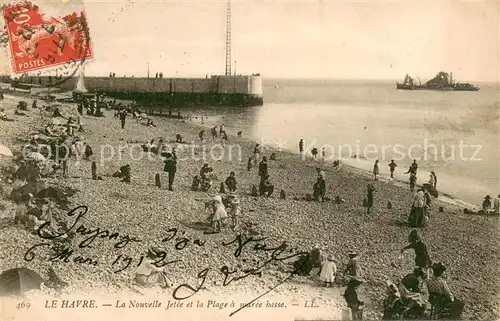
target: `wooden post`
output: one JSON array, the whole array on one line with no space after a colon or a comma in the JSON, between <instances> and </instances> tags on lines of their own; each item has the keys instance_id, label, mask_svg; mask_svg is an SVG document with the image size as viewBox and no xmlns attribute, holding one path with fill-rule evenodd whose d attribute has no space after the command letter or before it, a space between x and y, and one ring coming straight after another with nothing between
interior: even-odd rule
<instances>
[{"instance_id":1,"label":"wooden post","mask_svg":"<svg viewBox=\"0 0 500 321\"><path fill-rule=\"evenodd\" d=\"M161 188L161 182L160 175L158 172L155 176L155 185L159 188Z\"/></svg>"}]
</instances>

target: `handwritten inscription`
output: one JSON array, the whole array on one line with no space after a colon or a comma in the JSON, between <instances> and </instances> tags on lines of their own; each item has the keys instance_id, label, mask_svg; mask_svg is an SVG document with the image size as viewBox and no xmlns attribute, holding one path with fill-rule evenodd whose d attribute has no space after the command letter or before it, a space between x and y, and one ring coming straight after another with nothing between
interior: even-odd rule
<instances>
[{"instance_id":1,"label":"handwritten inscription","mask_svg":"<svg viewBox=\"0 0 500 321\"><path fill-rule=\"evenodd\" d=\"M82 241L79 245L80 248L90 247L97 237L98 238L111 240L120 239L114 246L116 248L123 248L131 242L140 242L142 241L134 237L130 237L129 235L121 235L117 232L112 233L108 230L102 230L99 228L93 229L89 228L82 224L74 231L81 235L88 235L88 237ZM43 239L55 239L60 238L65 235L74 230L80 219L84 217L88 210L88 206L78 206L67 213L67 217L72 217L77 213L76 219L69 229L57 235L51 235L48 233L42 233L50 227L50 221L43 224L37 229L37 235Z\"/></svg>"},{"instance_id":2,"label":"handwritten inscription","mask_svg":"<svg viewBox=\"0 0 500 321\"><path fill-rule=\"evenodd\" d=\"M275 246L266 244L267 237L259 238L247 237L238 233L231 241L222 242L222 246L228 248L234 248L233 256L239 258L244 252L267 253L268 257L256 266L251 268L231 267L224 263L218 268L204 267L196 275L196 286L184 282L173 289L172 296L174 300L167 303L166 309L182 307L182 301L189 299L199 292L207 283L209 277L216 277L218 273L222 274L224 287L253 276L261 278L265 267L269 266L271 263L285 261L309 253L295 251L284 241ZM99 227L89 227L82 223L89 211L87 206L78 206L67 213L67 217L73 220L72 224L67 224L64 231L50 234L50 222L43 223L37 230L37 235L46 242L36 244L28 249L23 259L30 262L35 256L34 252L37 248L54 246L54 243L46 241L64 241L68 235L80 236L84 239L77 245L79 249L92 248L103 244L97 241L112 242L114 249L122 249L134 242L139 243L143 241L135 237ZM162 244L169 246L175 251L183 251L190 246L205 247L206 241L189 237L185 231L180 231L176 228L169 228L161 240ZM73 263L88 266L96 266L101 263L97 257L86 257L75 254L75 250L66 245L61 246L59 242L59 247L49 256L48 260L66 263ZM144 260L145 256L133 257L122 253L117 255L115 259L111 264L114 273L120 273L132 267L139 267ZM159 268L178 263L185 264L182 260L176 259L173 253L169 254L165 251L161 250L156 253L156 259L151 263ZM262 306L262 302L256 301L296 274L297 270L291 272L288 276L269 290L250 302L241 304L238 309L230 314L233 315L244 308ZM210 299L207 303L208 308L222 309L236 306ZM116 301L116 308L141 306L142 303L133 301L127 302ZM69 307L91 307L89 303L76 301L63 304ZM265 306L270 307L283 307L283 304L268 301ZM160 303L147 303L151 304L160 306Z\"/></svg>"}]
</instances>

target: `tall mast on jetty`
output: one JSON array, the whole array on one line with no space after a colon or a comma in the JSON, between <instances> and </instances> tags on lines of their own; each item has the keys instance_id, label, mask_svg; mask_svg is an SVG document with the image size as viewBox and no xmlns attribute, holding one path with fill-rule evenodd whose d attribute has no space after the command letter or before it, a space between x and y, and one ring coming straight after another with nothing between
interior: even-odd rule
<instances>
[{"instance_id":1,"label":"tall mast on jetty","mask_svg":"<svg viewBox=\"0 0 500 321\"><path fill-rule=\"evenodd\" d=\"M227 14L226 29L226 46L225 75L227 76L231 76L231 4L231 0L227 0L227 9L226 16Z\"/></svg>"}]
</instances>

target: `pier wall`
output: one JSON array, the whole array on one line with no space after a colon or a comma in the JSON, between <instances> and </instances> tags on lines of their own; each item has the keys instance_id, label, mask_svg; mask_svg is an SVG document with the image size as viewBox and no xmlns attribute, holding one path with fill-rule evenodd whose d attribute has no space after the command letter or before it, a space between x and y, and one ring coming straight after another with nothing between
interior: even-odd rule
<instances>
[{"instance_id":1,"label":"pier wall","mask_svg":"<svg viewBox=\"0 0 500 321\"><path fill-rule=\"evenodd\" d=\"M131 99L151 104L201 105L234 105L243 106L263 104L262 80L260 76L243 76L213 76L209 78L157 78L115 77L84 77L85 88L90 92L99 92L111 97L123 99ZM64 78L46 77L28 77L23 78L20 82L37 85L44 87L54 86L68 90L74 90L79 77Z\"/></svg>"},{"instance_id":2,"label":"pier wall","mask_svg":"<svg viewBox=\"0 0 500 321\"><path fill-rule=\"evenodd\" d=\"M120 78L102 77L84 77L85 87L90 91L117 92L142 92L163 93L167 92L198 93L206 93L208 92L226 94L249 94L262 96L262 81L260 76L213 76L209 78L147 78L125 77ZM60 79L45 77L26 77L20 81L23 83L29 83L45 87L60 83L56 86L68 90L73 90L79 77L73 77L66 79Z\"/></svg>"}]
</instances>

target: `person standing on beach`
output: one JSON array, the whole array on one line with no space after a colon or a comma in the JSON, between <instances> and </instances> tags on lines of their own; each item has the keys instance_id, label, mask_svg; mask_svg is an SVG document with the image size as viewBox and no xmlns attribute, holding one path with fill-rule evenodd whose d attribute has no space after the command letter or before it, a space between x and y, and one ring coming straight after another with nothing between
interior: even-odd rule
<instances>
[{"instance_id":1,"label":"person standing on beach","mask_svg":"<svg viewBox=\"0 0 500 321\"><path fill-rule=\"evenodd\" d=\"M321 197L321 202L325 202L326 188L326 184L325 173L318 168L317 170L319 169L318 173L317 180L313 187L313 194L315 201L319 201Z\"/></svg>"},{"instance_id":2,"label":"person standing on beach","mask_svg":"<svg viewBox=\"0 0 500 321\"><path fill-rule=\"evenodd\" d=\"M374 194L373 194L375 190L374 186L372 184L368 184L367 187L367 214L370 214L370 211L373 205L374 199Z\"/></svg>"},{"instance_id":3,"label":"person standing on beach","mask_svg":"<svg viewBox=\"0 0 500 321\"><path fill-rule=\"evenodd\" d=\"M232 227L233 231L237 228L238 224L238 219L241 214L241 211L240 202L235 193L231 192L232 193L229 193L228 197L230 208L228 215L231 219L232 223Z\"/></svg>"},{"instance_id":4,"label":"person standing on beach","mask_svg":"<svg viewBox=\"0 0 500 321\"><path fill-rule=\"evenodd\" d=\"M412 172L413 173L410 173L409 183L410 187L410 191L413 192L415 187L415 185L417 178L416 174Z\"/></svg>"},{"instance_id":5,"label":"person standing on beach","mask_svg":"<svg viewBox=\"0 0 500 321\"><path fill-rule=\"evenodd\" d=\"M345 273L350 277L360 277L362 276L362 272L358 257L358 253L356 251L352 251L348 253L349 259L346 268L344 272Z\"/></svg>"},{"instance_id":6,"label":"person standing on beach","mask_svg":"<svg viewBox=\"0 0 500 321\"><path fill-rule=\"evenodd\" d=\"M379 164L378 166L379 160L376 160L373 167L374 180L378 180L379 170Z\"/></svg>"},{"instance_id":7,"label":"person standing on beach","mask_svg":"<svg viewBox=\"0 0 500 321\"><path fill-rule=\"evenodd\" d=\"M404 174L414 174L416 177L418 169L418 165L415 158L413 161L413 162L409 168L409 170Z\"/></svg>"},{"instance_id":8,"label":"person standing on beach","mask_svg":"<svg viewBox=\"0 0 500 321\"><path fill-rule=\"evenodd\" d=\"M176 168L177 162L175 155L176 154L168 153L167 152L166 157L164 163L164 171L168 173L168 189L169 191L173 191L173 184L176 172Z\"/></svg>"},{"instance_id":9,"label":"person standing on beach","mask_svg":"<svg viewBox=\"0 0 500 321\"><path fill-rule=\"evenodd\" d=\"M119 116L121 123L121 128L124 129L125 127L126 115L126 111L123 109L122 109L119 114Z\"/></svg>"},{"instance_id":10,"label":"person standing on beach","mask_svg":"<svg viewBox=\"0 0 500 321\"><path fill-rule=\"evenodd\" d=\"M261 144L257 143L254 148L253 154L254 160L254 165L258 165L257 164L260 158L260 151L261 153L260 146L260 145Z\"/></svg>"},{"instance_id":11,"label":"person standing on beach","mask_svg":"<svg viewBox=\"0 0 500 321\"><path fill-rule=\"evenodd\" d=\"M304 140L302 139L300 139L299 144L299 152L301 157L303 156L304 150Z\"/></svg>"},{"instance_id":12,"label":"person standing on beach","mask_svg":"<svg viewBox=\"0 0 500 321\"><path fill-rule=\"evenodd\" d=\"M249 157L248 160L247 165L247 169L249 172L252 168L253 162L253 157Z\"/></svg>"},{"instance_id":13,"label":"person standing on beach","mask_svg":"<svg viewBox=\"0 0 500 321\"><path fill-rule=\"evenodd\" d=\"M224 132L225 134L225 129L224 124L221 124L219 130L219 134L221 137Z\"/></svg>"},{"instance_id":14,"label":"person standing on beach","mask_svg":"<svg viewBox=\"0 0 500 321\"><path fill-rule=\"evenodd\" d=\"M267 157L265 156L263 156L263 158L259 165L259 169L258 176L262 178L268 175L268 170Z\"/></svg>"},{"instance_id":15,"label":"person standing on beach","mask_svg":"<svg viewBox=\"0 0 500 321\"><path fill-rule=\"evenodd\" d=\"M409 225L412 227L424 227L425 205L426 207L425 195L423 189L419 189L415 195L410 214L409 221Z\"/></svg>"},{"instance_id":16,"label":"person standing on beach","mask_svg":"<svg viewBox=\"0 0 500 321\"><path fill-rule=\"evenodd\" d=\"M221 142L222 146L226 146L224 145L227 144L228 140L228 137L226 132L224 130L221 134Z\"/></svg>"},{"instance_id":17,"label":"person standing on beach","mask_svg":"<svg viewBox=\"0 0 500 321\"><path fill-rule=\"evenodd\" d=\"M322 157L323 162L325 160L326 152L324 147L322 147L321 151Z\"/></svg>"},{"instance_id":18,"label":"person standing on beach","mask_svg":"<svg viewBox=\"0 0 500 321\"><path fill-rule=\"evenodd\" d=\"M212 138L214 141L217 137L217 126L215 126L211 129Z\"/></svg>"},{"instance_id":19,"label":"person standing on beach","mask_svg":"<svg viewBox=\"0 0 500 321\"><path fill-rule=\"evenodd\" d=\"M70 177L69 176L69 166L68 162L71 155L71 149L67 146L70 146L69 142L65 139L58 147L58 151L56 156L58 164L62 167L62 174L64 178Z\"/></svg>"},{"instance_id":20,"label":"person standing on beach","mask_svg":"<svg viewBox=\"0 0 500 321\"><path fill-rule=\"evenodd\" d=\"M394 179L394 173L395 169L397 166L397 165L394 160L390 160L392 161L389 163L390 171L390 178L393 179Z\"/></svg>"},{"instance_id":21,"label":"person standing on beach","mask_svg":"<svg viewBox=\"0 0 500 321\"><path fill-rule=\"evenodd\" d=\"M159 139L158 145L157 145L155 153L156 152L160 157L162 154L163 150L165 146L163 139Z\"/></svg>"}]
</instances>

